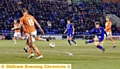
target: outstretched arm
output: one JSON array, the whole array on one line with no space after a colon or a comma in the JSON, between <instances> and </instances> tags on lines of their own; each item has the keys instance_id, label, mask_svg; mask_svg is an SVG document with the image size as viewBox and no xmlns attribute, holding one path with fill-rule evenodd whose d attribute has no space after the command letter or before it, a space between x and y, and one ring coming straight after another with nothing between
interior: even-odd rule
<instances>
[{"instance_id":1,"label":"outstretched arm","mask_svg":"<svg viewBox=\"0 0 120 69\"><path fill-rule=\"evenodd\" d=\"M93 34L95 32L95 28L91 29L93 30L88 30L86 31L90 34Z\"/></svg>"},{"instance_id":2,"label":"outstretched arm","mask_svg":"<svg viewBox=\"0 0 120 69\"><path fill-rule=\"evenodd\" d=\"M107 38L107 34L106 31L104 29L102 29L104 32Z\"/></svg>"},{"instance_id":3,"label":"outstretched arm","mask_svg":"<svg viewBox=\"0 0 120 69\"><path fill-rule=\"evenodd\" d=\"M37 26L41 31L44 35L44 32L40 25L35 18L34 21Z\"/></svg>"},{"instance_id":4,"label":"outstretched arm","mask_svg":"<svg viewBox=\"0 0 120 69\"><path fill-rule=\"evenodd\" d=\"M18 27L11 28L11 30L16 30L21 28L23 24L21 22Z\"/></svg>"},{"instance_id":5,"label":"outstretched arm","mask_svg":"<svg viewBox=\"0 0 120 69\"><path fill-rule=\"evenodd\" d=\"M64 34L67 32L67 29L65 29Z\"/></svg>"},{"instance_id":6,"label":"outstretched arm","mask_svg":"<svg viewBox=\"0 0 120 69\"><path fill-rule=\"evenodd\" d=\"M72 27L73 31L72 33L74 34L75 29L74 26Z\"/></svg>"}]
</instances>

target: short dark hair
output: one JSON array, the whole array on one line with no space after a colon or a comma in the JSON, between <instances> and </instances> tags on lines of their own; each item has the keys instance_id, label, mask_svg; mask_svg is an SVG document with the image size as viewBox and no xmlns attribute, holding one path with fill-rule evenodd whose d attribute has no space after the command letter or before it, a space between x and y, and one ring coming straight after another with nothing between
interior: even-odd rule
<instances>
[{"instance_id":1,"label":"short dark hair","mask_svg":"<svg viewBox=\"0 0 120 69\"><path fill-rule=\"evenodd\" d=\"M14 19L14 21L19 21L16 19Z\"/></svg>"},{"instance_id":2,"label":"short dark hair","mask_svg":"<svg viewBox=\"0 0 120 69\"><path fill-rule=\"evenodd\" d=\"M97 21L96 20L95 25L100 25L100 23L101 22Z\"/></svg>"},{"instance_id":3,"label":"short dark hair","mask_svg":"<svg viewBox=\"0 0 120 69\"><path fill-rule=\"evenodd\" d=\"M66 21L71 21L69 20L68 20Z\"/></svg>"},{"instance_id":4,"label":"short dark hair","mask_svg":"<svg viewBox=\"0 0 120 69\"><path fill-rule=\"evenodd\" d=\"M25 8L23 8L22 11L22 13L29 11Z\"/></svg>"},{"instance_id":5,"label":"short dark hair","mask_svg":"<svg viewBox=\"0 0 120 69\"><path fill-rule=\"evenodd\" d=\"M107 16L105 17L110 19L110 16Z\"/></svg>"}]
</instances>

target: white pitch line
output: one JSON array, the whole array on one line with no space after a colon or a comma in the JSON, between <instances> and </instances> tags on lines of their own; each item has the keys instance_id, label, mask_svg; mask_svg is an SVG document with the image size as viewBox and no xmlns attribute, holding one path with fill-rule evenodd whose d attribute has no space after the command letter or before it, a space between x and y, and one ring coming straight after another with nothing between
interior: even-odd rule
<instances>
[{"instance_id":1,"label":"white pitch line","mask_svg":"<svg viewBox=\"0 0 120 69\"><path fill-rule=\"evenodd\" d=\"M63 52L69 55L70 56L74 55L70 52Z\"/></svg>"},{"instance_id":2,"label":"white pitch line","mask_svg":"<svg viewBox=\"0 0 120 69\"><path fill-rule=\"evenodd\" d=\"M59 53L64 53L70 55L68 56L72 56L74 54L70 52L62 52L54 51L50 51L44 50L44 52L48 52Z\"/></svg>"}]
</instances>

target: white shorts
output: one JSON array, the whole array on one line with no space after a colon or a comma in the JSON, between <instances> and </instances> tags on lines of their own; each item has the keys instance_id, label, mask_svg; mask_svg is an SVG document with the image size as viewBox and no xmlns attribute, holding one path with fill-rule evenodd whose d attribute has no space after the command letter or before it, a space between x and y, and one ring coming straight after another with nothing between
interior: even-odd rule
<instances>
[{"instance_id":1,"label":"white shorts","mask_svg":"<svg viewBox=\"0 0 120 69\"><path fill-rule=\"evenodd\" d=\"M37 34L37 31L33 31L35 32L31 32L31 34L33 37L32 38L32 42L35 42L35 38ZM30 39L30 34L26 33L25 34L26 38L30 40L29 37Z\"/></svg>"},{"instance_id":2,"label":"white shorts","mask_svg":"<svg viewBox=\"0 0 120 69\"><path fill-rule=\"evenodd\" d=\"M111 32L106 32L108 37L113 33Z\"/></svg>"},{"instance_id":3,"label":"white shorts","mask_svg":"<svg viewBox=\"0 0 120 69\"><path fill-rule=\"evenodd\" d=\"M32 41L33 42L35 42L35 38L37 34L37 31L31 32L32 36L33 34Z\"/></svg>"},{"instance_id":4,"label":"white shorts","mask_svg":"<svg viewBox=\"0 0 120 69\"><path fill-rule=\"evenodd\" d=\"M17 37L17 40L20 36L21 38L21 33L19 32L15 32L14 35L14 37Z\"/></svg>"}]
</instances>

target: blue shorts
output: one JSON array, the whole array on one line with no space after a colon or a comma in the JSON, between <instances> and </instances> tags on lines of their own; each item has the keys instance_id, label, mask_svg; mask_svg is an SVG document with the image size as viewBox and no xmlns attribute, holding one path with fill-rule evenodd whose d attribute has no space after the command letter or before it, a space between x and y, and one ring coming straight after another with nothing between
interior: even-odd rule
<instances>
[{"instance_id":1,"label":"blue shorts","mask_svg":"<svg viewBox=\"0 0 120 69\"><path fill-rule=\"evenodd\" d=\"M104 40L105 36L99 36L98 38L100 43L101 42ZM100 38L99 39L99 37L100 37Z\"/></svg>"},{"instance_id":2,"label":"blue shorts","mask_svg":"<svg viewBox=\"0 0 120 69\"><path fill-rule=\"evenodd\" d=\"M67 36L72 37L73 37L73 34L67 34Z\"/></svg>"}]
</instances>

